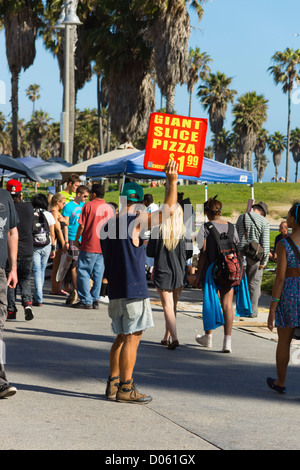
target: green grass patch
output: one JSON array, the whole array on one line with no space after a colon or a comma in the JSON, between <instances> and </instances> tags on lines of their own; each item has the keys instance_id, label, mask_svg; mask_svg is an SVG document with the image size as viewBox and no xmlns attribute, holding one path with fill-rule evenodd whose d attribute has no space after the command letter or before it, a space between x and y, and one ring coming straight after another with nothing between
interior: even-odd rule
<instances>
[{"instance_id":1,"label":"green grass patch","mask_svg":"<svg viewBox=\"0 0 300 470\"><path fill-rule=\"evenodd\" d=\"M264 201L269 207L270 216L279 220L283 217L287 215L287 207L291 207L295 200L300 200L300 187L298 183L254 183L254 192L255 202ZM216 195L223 205L223 217L231 217L236 213L241 213L246 210L248 199L251 199L251 189L248 185L230 184L208 184L208 197L213 197ZM190 198L192 204L195 210L197 204L203 204L205 201L205 185L184 185L178 186L178 191L184 193L184 198ZM165 187L160 187L152 188L143 183L144 193L152 194L156 203L164 203ZM105 196L105 200L119 204L119 195L118 191L108 191ZM281 210L280 206L285 206Z\"/></svg>"}]
</instances>

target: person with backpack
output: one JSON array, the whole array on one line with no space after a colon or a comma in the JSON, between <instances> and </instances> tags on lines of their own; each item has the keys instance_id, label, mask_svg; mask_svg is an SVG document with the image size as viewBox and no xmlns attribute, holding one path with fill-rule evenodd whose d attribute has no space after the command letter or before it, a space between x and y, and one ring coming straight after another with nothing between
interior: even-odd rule
<instances>
[{"instance_id":1,"label":"person with backpack","mask_svg":"<svg viewBox=\"0 0 300 470\"><path fill-rule=\"evenodd\" d=\"M258 304L261 293L261 285L263 274L263 270L267 264L269 258L270 248L270 228L269 223L266 217L268 210L268 205L261 201L252 206L252 210L239 216L236 223L236 227L240 241L239 244L240 251L246 256L247 267L246 265L246 272L253 313L252 313L251 317L257 317L258 313ZM255 250L251 250L251 246L255 246Z\"/></svg>"},{"instance_id":2,"label":"person with backpack","mask_svg":"<svg viewBox=\"0 0 300 470\"><path fill-rule=\"evenodd\" d=\"M210 198L204 205L204 213L207 217L209 222L204 224L199 231L197 237L197 241L200 251L198 269L196 277L196 283L197 287L210 287L210 282L215 282L215 286L219 293L222 311L224 320L224 339L222 351L228 353L232 352L231 341L231 335L234 316L233 307L233 302L234 286L239 284L242 278L243 272L242 259L239 253L238 246L239 240L237 232L234 226L222 218L222 203L217 200L215 195L215 198ZM206 330L204 335L196 335L196 342L201 346L212 348L212 329ZM203 319L206 314L205 307L203 304ZM223 249L223 256L221 253Z\"/></svg>"},{"instance_id":3,"label":"person with backpack","mask_svg":"<svg viewBox=\"0 0 300 470\"><path fill-rule=\"evenodd\" d=\"M46 269L49 258L53 259L55 256L55 233L54 229L55 225L55 221L53 215L48 210L48 200L45 194L39 193L32 196L31 203L34 209L33 228L32 230L33 234L34 251L33 256L33 270L32 268L34 284L33 301L33 306L42 306L43 298L43 289Z\"/></svg>"},{"instance_id":4,"label":"person with backpack","mask_svg":"<svg viewBox=\"0 0 300 470\"><path fill-rule=\"evenodd\" d=\"M21 183L17 180L12 179L7 182L6 188L12 198L19 220L17 227L19 236L18 243L17 266L18 285L15 289L8 289L7 294L7 321L15 321L17 312L16 299L17 287L18 287L20 291L22 304L26 321L32 320L34 316L32 309L31 276L33 260L33 237L32 233L33 213L33 209L30 203L23 202L23 199ZM9 271L9 265L7 265L6 270L7 274Z\"/></svg>"}]
</instances>

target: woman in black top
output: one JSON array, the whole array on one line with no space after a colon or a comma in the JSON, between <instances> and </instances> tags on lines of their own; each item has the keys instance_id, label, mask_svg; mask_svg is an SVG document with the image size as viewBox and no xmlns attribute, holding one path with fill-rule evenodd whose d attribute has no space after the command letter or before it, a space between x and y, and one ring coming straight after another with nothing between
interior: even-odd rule
<instances>
[{"instance_id":1,"label":"woman in black top","mask_svg":"<svg viewBox=\"0 0 300 470\"><path fill-rule=\"evenodd\" d=\"M185 228L183 220L183 210L178 203L172 216L162 222L160 226L153 229L147 248L147 256L154 257L154 269L153 278L154 284L160 296L164 312L166 327L165 335L161 343L168 346L168 349L175 349L179 344L177 336L176 323L176 311L177 303L185 283L186 272L185 270L186 262L192 255L192 249L187 250L187 241L185 237Z\"/></svg>"}]
</instances>

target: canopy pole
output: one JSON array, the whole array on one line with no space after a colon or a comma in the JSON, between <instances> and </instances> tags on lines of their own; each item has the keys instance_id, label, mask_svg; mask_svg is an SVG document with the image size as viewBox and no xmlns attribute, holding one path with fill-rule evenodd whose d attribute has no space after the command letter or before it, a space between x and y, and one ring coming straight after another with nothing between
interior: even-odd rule
<instances>
[{"instance_id":1,"label":"canopy pole","mask_svg":"<svg viewBox=\"0 0 300 470\"><path fill-rule=\"evenodd\" d=\"M254 202L255 199L254 198L254 185L253 184L249 185L251 186L251 200L252 198Z\"/></svg>"},{"instance_id":2,"label":"canopy pole","mask_svg":"<svg viewBox=\"0 0 300 470\"><path fill-rule=\"evenodd\" d=\"M205 182L205 201L204 201L205 203L208 199L208 191L207 182Z\"/></svg>"}]
</instances>

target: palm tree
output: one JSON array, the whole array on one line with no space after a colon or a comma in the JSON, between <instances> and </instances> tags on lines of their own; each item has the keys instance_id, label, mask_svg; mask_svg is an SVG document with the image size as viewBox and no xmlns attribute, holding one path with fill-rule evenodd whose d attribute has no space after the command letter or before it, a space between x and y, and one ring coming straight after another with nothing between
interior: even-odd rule
<instances>
[{"instance_id":1,"label":"palm tree","mask_svg":"<svg viewBox=\"0 0 300 470\"><path fill-rule=\"evenodd\" d=\"M237 92L229 88L233 79L222 73L218 72L215 74L211 73L204 79L204 84L199 86L198 89L197 95L201 102L204 109L208 111L211 131L215 134L216 144L218 144L218 135L222 130L228 103L232 103ZM216 145L215 148L215 159L217 160L220 158L218 152L218 146Z\"/></svg>"},{"instance_id":2,"label":"palm tree","mask_svg":"<svg viewBox=\"0 0 300 470\"><path fill-rule=\"evenodd\" d=\"M265 151L267 146L268 138L268 133L266 129L262 128L261 129L257 138L256 144L254 150L255 157L254 166L257 170L257 180L261 180L265 169L267 165L268 161L265 155Z\"/></svg>"},{"instance_id":3,"label":"palm tree","mask_svg":"<svg viewBox=\"0 0 300 470\"><path fill-rule=\"evenodd\" d=\"M32 156L39 156L43 148L44 143L48 133L51 119L48 113L41 110L35 112L32 116L31 120L27 124L28 128L28 132L27 139L31 142L32 150Z\"/></svg>"},{"instance_id":4,"label":"palm tree","mask_svg":"<svg viewBox=\"0 0 300 470\"><path fill-rule=\"evenodd\" d=\"M214 149L217 149L218 155L218 161L225 163L225 162L232 147L233 141L233 134L223 128L222 129L219 133L214 135L212 141L214 145Z\"/></svg>"},{"instance_id":5,"label":"palm tree","mask_svg":"<svg viewBox=\"0 0 300 470\"><path fill-rule=\"evenodd\" d=\"M154 53L153 61L156 73L157 84L161 91L162 95L166 97L166 113L174 113L175 95L175 91L176 85L186 83L188 79L188 44L190 33L190 22L185 0L150 0L150 5L152 4L156 9L152 26L149 29L147 37L152 41Z\"/></svg>"},{"instance_id":6,"label":"palm tree","mask_svg":"<svg viewBox=\"0 0 300 470\"><path fill-rule=\"evenodd\" d=\"M238 136L239 143L238 144L238 157L240 161L241 168L245 169L246 168L251 172L251 156L256 144L257 137L263 125L267 118L267 104L268 100L265 99L263 95L257 95L256 92L248 92L239 97L237 104L233 108L233 114L235 117L233 124L234 131Z\"/></svg>"},{"instance_id":7,"label":"palm tree","mask_svg":"<svg viewBox=\"0 0 300 470\"><path fill-rule=\"evenodd\" d=\"M26 90L26 96L28 96L29 100L31 100L33 104L33 109L32 114L34 114L35 110L35 101L39 99L40 97L39 90L40 92L40 85L36 84L31 84L33 85L29 85L29 86Z\"/></svg>"},{"instance_id":8,"label":"palm tree","mask_svg":"<svg viewBox=\"0 0 300 470\"><path fill-rule=\"evenodd\" d=\"M188 80L187 84L189 95L189 111L188 115L191 116L192 97L195 84L197 83L199 78L203 80L210 71L210 68L207 63L213 61L208 54L204 52L201 53L199 47L196 47L196 49L190 48L189 55L189 61Z\"/></svg>"},{"instance_id":9,"label":"palm tree","mask_svg":"<svg viewBox=\"0 0 300 470\"><path fill-rule=\"evenodd\" d=\"M290 146L294 161L295 161L296 165L295 178L295 182L297 182L298 176L298 164L300 160L300 130L297 126L295 129L291 131L290 136Z\"/></svg>"},{"instance_id":10,"label":"palm tree","mask_svg":"<svg viewBox=\"0 0 300 470\"><path fill-rule=\"evenodd\" d=\"M278 181L278 167L280 163L281 159L281 156L282 152L286 146L286 140L285 136L281 133L277 131L275 133L269 136L268 143L268 147L271 152L272 152L273 156L273 161L275 168L275 180Z\"/></svg>"},{"instance_id":11,"label":"palm tree","mask_svg":"<svg viewBox=\"0 0 300 470\"><path fill-rule=\"evenodd\" d=\"M34 0L30 1L22 0L13 0L5 2L5 1L0 2L0 18L3 22L5 30L6 46L6 53L9 67L11 74L11 81L12 129L12 156L17 158L19 154L18 145L18 87L19 75L22 69L25 70L33 64L36 52L35 45L35 41L37 34L37 30L39 23L39 18L43 11L43 4L42 0Z\"/></svg>"},{"instance_id":12,"label":"palm tree","mask_svg":"<svg viewBox=\"0 0 300 470\"><path fill-rule=\"evenodd\" d=\"M255 157L254 164L254 166L257 171L257 180L258 182L262 182L263 175L266 168L269 162L267 159L266 155L262 154L259 158Z\"/></svg>"},{"instance_id":13,"label":"palm tree","mask_svg":"<svg viewBox=\"0 0 300 470\"><path fill-rule=\"evenodd\" d=\"M300 67L300 49L295 50L288 48L283 52L277 51L272 57L272 61L276 64L268 68L268 69L273 76L274 81L276 85L281 84L283 92L288 94L288 111L287 134L286 159L286 176L285 181L288 182L289 176L289 161L290 139L291 104L291 94L294 83L300 79L299 69Z\"/></svg>"}]
</instances>

